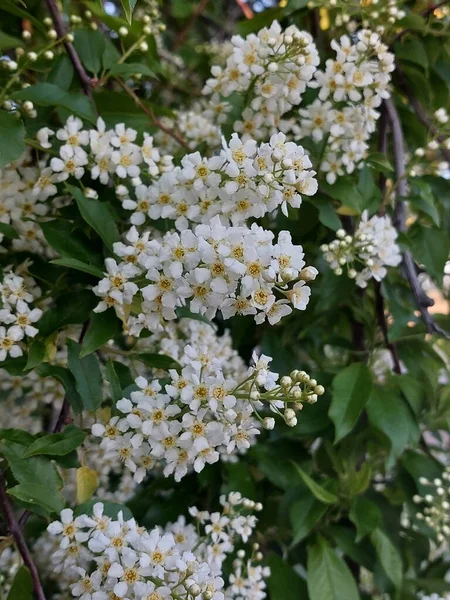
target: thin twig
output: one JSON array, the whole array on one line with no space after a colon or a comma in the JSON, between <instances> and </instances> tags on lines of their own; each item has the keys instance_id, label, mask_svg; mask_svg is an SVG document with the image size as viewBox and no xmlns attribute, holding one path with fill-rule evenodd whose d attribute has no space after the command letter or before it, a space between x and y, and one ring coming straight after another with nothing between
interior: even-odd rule
<instances>
[{"instance_id":1,"label":"thin twig","mask_svg":"<svg viewBox=\"0 0 450 600\"><path fill-rule=\"evenodd\" d=\"M156 116L153 110L150 106L145 105L142 101L128 85L124 81L117 77L116 80L126 92L134 101L139 108L141 108L144 113L148 115L154 125L159 129L174 139L179 144L186 149L189 150L189 146L182 136L175 131L175 130L168 127L164 126L161 122Z\"/></svg>"},{"instance_id":2,"label":"thin twig","mask_svg":"<svg viewBox=\"0 0 450 600\"><path fill-rule=\"evenodd\" d=\"M395 170L397 179L396 186L396 201L393 222L398 231L404 233L407 231L406 220L406 206L404 200L408 195L405 165L405 153L403 133L400 120L395 105L390 97L384 103L391 128ZM413 258L409 250L403 251L403 269L412 291L418 309L429 333L437 333L448 338L448 334L442 328L438 326L427 309L434 304L434 301L426 295L420 283Z\"/></svg>"},{"instance_id":3,"label":"thin twig","mask_svg":"<svg viewBox=\"0 0 450 600\"><path fill-rule=\"evenodd\" d=\"M241 9L244 15L247 19L249 19L253 18L254 14L252 10L244 0L236 0L236 2Z\"/></svg>"},{"instance_id":4,"label":"thin twig","mask_svg":"<svg viewBox=\"0 0 450 600\"><path fill-rule=\"evenodd\" d=\"M92 102L93 101L92 88L92 81L86 72L76 51L72 43L66 39L67 32L60 12L56 4L55 0L45 0L46 4L51 16L54 26L59 38L62 40L68 55L81 82L84 92Z\"/></svg>"},{"instance_id":5,"label":"thin twig","mask_svg":"<svg viewBox=\"0 0 450 600\"><path fill-rule=\"evenodd\" d=\"M200 0L187 23L178 36L174 43L172 48L172 52L175 52L184 42L188 33L202 13L203 13L209 1L210 0Z\"/></svg>"},{"instance_id":6,"label":"thin twig","mask_svg":"<svg viewBox=\"0 0 450 600\"><path fill-rule=\"evenodd\" d=\"M46 600L37 568L34 562L24 537L20 526L15 516L11 503L7 494L5 481L3 473L0 470L0 507L4 516L7 527L10 534L13 538L16 546L21 556L24 563L29 569L33 583L34 594L37 600Z\"/></svg>"},{"instance_id":7,"label":"thin twig","mask_svg":"<svg viewBox=\"0 0 450 600\"><path fill-rule=\"evenodd\" d=\"M379 282L375 282L375 302L377 318L383 337L385 346L391 354L393 362L393 371L398 374L401 374L401 365L396 346L395 344L389 341L387 322L385 312L384 299L381 290L381 286Z\"/></svg>"}]
</instances>

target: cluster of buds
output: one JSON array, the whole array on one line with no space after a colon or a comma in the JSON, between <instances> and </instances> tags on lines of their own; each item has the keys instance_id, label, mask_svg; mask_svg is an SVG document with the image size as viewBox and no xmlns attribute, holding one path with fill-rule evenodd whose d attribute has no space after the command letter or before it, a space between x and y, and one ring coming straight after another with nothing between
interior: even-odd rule
<instances>
[{"instance_id":1,"label":"cluster of buds","mask_svg":"<svg viewBox=\"0 0 450 600\"><path fill-rule=\"evenodd\" d=\"M435 532L437 542L442 543L446 541L450 538L450 467L447 467L440 478L436 478L431 481L424 477L419 478L419 483L429 489L424 496L416 495L413 498L414 503L422 506L422 510L416 514L417 519L424 522L427 526Z\"/></svg>"},{"instance_id":2,"label":"cluster of buds","mask_svg":"<svg viewBox=\"0 0 450 600\"><path fill-rule=\"evenodd\" d=\"M290 427L295 427L297 424L297 412L303 409L304 403L313 404L317 402L319 396L323 395L325 391L324 387L318 384L316 380L312 378L305 371L293 370L289 376L283 376L280 381L280 386L269 393L274 395L278 394L284 398L284 410L283 417L286 423ZM267 416L263 423L265 428L273 429L272 421L274 420ZM271 403L272 410L274 409Z\"/></svg>"},{"instance_id":3,"label":"cluster of buds","mask_svg":"<svg viewBox=\"0 0 450 600\"><path fill-rule=\"evenodd\" d=\"M396 242L397 232L387 215L380 217L375 215L369 219L366 210L362 215L354 235L349 235L342 228L336 232L337 238L329 244L322 245L321 249L326 260L330 265L336 275L342 275L343 267L347 265L347 273L350 278L355 280L357 285L362 288L367 287L368 280L372 278L380 282L387 274L386 266L398 266L401 261L401 255L399 247Z\"/></svg>"},{"instance_id":4,"label":"cluster of buds","mask_svg":"<svg viewBox=\"0 0 450 600\"><path fill-rule=\"evenodd\" d=\"M344 266L348 268L347 276L353 280L357 275L357 271L354 267L354 262L360 262L368 266L373 266L373 262L374 248L373 241L367 234L357 233L353 236L346 233L344 229L339 229L336 233L337 238L329 244L322 244L321 249L324 254L327 261L331 266L336 275L342 275Z\"/></svg>"}]
</instances>

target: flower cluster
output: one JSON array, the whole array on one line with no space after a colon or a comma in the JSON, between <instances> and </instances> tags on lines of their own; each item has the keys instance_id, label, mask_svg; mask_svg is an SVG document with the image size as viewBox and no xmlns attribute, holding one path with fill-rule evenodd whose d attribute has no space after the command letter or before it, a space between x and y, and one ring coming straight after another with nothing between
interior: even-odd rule
<instances>
[{"instance_id":1,"label":"flower cluster","mask_svg":"<svg viewBox=\"0 0 450 600\"><path fill-rule=\"evenodd\" d=\"M37 221L48 212L48 208L34 192L33 188L39 176L40 166L32 165L30 152L25 152L21 159L7 165L0 170L0 222L13 227L15 234L12 240L11 246L13 250L31 252L37 254L49 255L49 248ZM0 244L5 241L4 235L0 230ZM56 187L52 186L52 193L56 193Z\"/></svg>"},{"instance_id":2,"label":"flower cluster","mask_svg":"<svg viewBox=\"0 0 450 600\"><path fill-rule=\"evenodd\" d=\"M216 214L229 219L234 224L241 224L250 218L259 218L281 207L287 215L287 205L297 209L301 203L301 193L310 196L316 193L317 185L311 163L303 148L292 142L287 142L284 133L273 134L269 142L258 146L255 140L242 141L235 132L228 143L223 139L223 148L219 154L210 158L205 158L198 152L184 156L180 166L165 173L149 186L139 185L128 196L123 189L123 208L133 211L131 224L142 225L147 217L154 219L167 218L175 221L176 228L181 231L187 228L190 223L209 223Z\"/></svg>"},{"instance_id":3,"label":"flower cluster","mask_svg":"<svg viewBox=\"0 0 450 600\"><path fill-rule=\"evenodd\" d=\"M172 156L163 155L154 147L152 135L144 134L143 143L136 144L137 131L119 123L114 129L107 130L103 119L99 118L96 129L84 129L83 122L78 117L70 116L64 127L56 131L56 136L61 143L58 154L50 160L50 165L42 170L40 177L33 189L33 194L42 201L57 193L56 184L72 177L80 180L87 170L91 177L105 185L115 176L119 179L136 178L145 173L152 177L172 168ZM43 150L53 148L52 138L55 132L47 127L38 131L37 138Z\"/></svg>"},{"instance_id":4,"label":"flower cluster","mask_svg":"<svg viewBox=\"0 0 450 600\"><path fill-rule=\"evenodd\" d=\"M12 358L16 358L22 356L23 352L19 342L27 337L35 337L39 330L33 325L39 320L42 315L42 310L35 308L31 308L29 304L35 299L25 284L24 278L17 275L12 272L4 273L2 281L0 283L0 298L2 306L0 309L0 362L5 360L8 355Z\"/></svg>"},{"instance_id":5,"label":"flower cluster","mask_svg":"<svg viewBox=\"0 0 450 600\"><path fill-rule=\"evenodd\" d=\"M375 129L376 122L380 115L377 109L385 98L389 97L388 86L394 66L394 56L381 41L379 35L368 30L361 30L355 36L355 41L345 34L338 42L334 40L330 43L336 54L336 60L327 59L325 71L318 70L311 85L319 89L318 98L307 108L299 110L300 118L300 126L294 126L294 132L302 137L310 136L317 142L326 139L326 146L320 169L325 173L328 183L333 184L338 176L353 172L358 163L366 156L369 147L368 142Z\"/></svg>"},{"instance_id":6,"label":"flower cluster","mask_svg":"<svg viewBox=\"0 0 450 600\"><path fill-rule=\"evenodd\" d=\"M423 496L415 495L413 499L416 504L421 505L421 511L416 513L416 517L419 521L423 521L434 533L439 544L445 543L448 544L450 537L450 493L449 489L450 475L450 467L446 467L445 471L442 474L442 478L436 478L431 481L423 477L418 482L430 490Z\"/></svg>"},{"instance_id":7,"label":"flower cluster","mask_svg":"<svg viewBox=\"0 0 450 600\"><path fill-rule=\"evenodd\" d=\"M377 281L381 281L386 275L388 266L398 266L402 260L399 247L396 242L397 232L387 215L380 217L375 215L369 219L366 210L362 216L354 235L349 235L343 230L337 230L337 238L329 244L324 244L321 248L327 261L337 275L342 275L343 267L347 267L347 273L350 278L354 279L359 287L365 288L369 279L373 278Z\"/></svg>"},{"instance_id":8,"label":"flower cluster","mask_svg":"<svg viewBox=\"0 0 450 600\"><path fill-rule=\"evenodd\" d=\"M115 519L105 515L103 503L94 504L92 515L83 514L76 517L71 509L61 511L61 520L50 524L47 531L59 541L59 549L51 556L56 571L71 575L71 595L88 600L106 600L113 598L132 600L176 598L182 600L191 600L200 597L206 600L236 600L244 597L248 600L261 600L266 597L264 580L270 575L269 569L259 564L263 557L256 544L249 555L243 550L238 550L238 559L234 564L234 570L226 584L223 564L226 558L234 552L236 543L247 543L258 521L252 512L263 507L259 504L246 499L236 492L221 497L222 511L211 513L190 509L197 522L197 527L186 523L183 516L164 530L157 527L151 531L139 526L133 518L125 520L121 511Z\"/></svg>"},{"instance_id":9,"label":"flower cluster","mask_svg":"<svg viewBox=\"0 0 450 600\"><path fill-rule=\"evenodd\" d=\"M224 374L221 361L206 353L206 348L197 349L187 344L178 370L169 369L170 381L162 385L157 379L150 382L142 376L135 379L136 391L132 391L129 398L123 398L116 403L117 416L113 416L107 424L97 423L92 427L92 433L102 439L101 446L105 451L104 459L124 463L133 473L136 481L141 482L149 469L162 465L166 476L173 474L177 482L192 469L199 472L208 464L217 462L221 457L243 452L253 445L261 423L267 430L275 426L274 417L262 417L260 412L266 408L281 416L290 427L297 424L296 411L301 410L304 403L315 403L325 389L303 371L296 371L278 381L279 375L269 370L270 357L253 355L254 365L250 366L240 382Z\"/></svg>"},{"instance_id":10,"label":"flower cluster","mask_svg":"<svg viewBox=\"0 0 450 600\"><path fill-rule=\"evenodd\" d=\"M220 102L220 97L228 97L235 92L244 93L250 96L244 118L234 129L243 133L251 139L263 139L279 129L281 116L299 103L320 61L317 50L309 33L301 31L295 26L289 26L284 32L278 22L274 21L270 27L262 29L256 34L250 34L245 38L235 35L231 40L231 52L227 59L225 67L214 66L211 71L213 77L207 81L203 93L212 97L213 104Z\"/></svg>"},{"instance_id":11,"label":"flower cluster","mask_svg":"<svg viewBox=\"0 0 450 600\"><path fill-rule=\"evenodd\" d=\"M289 232L280 232L277 243L273 243L274 235L255 224L250 227L226 227L221 224L219 217L214 217L209 225L198 225L194 231L187 230L180 233L168 233L161 239L149 239L149 231L140 236L134 226L127 235L128 244L116 243L113 251L124 260L118 264L111 258L106 259L107 274L93 290L102 299L94 311L101 312L112 306L125 323L131 335L138 336L143 328L153 331L161 330L166 322L177 318L176 309L189 303L190 311L213 319L219 310L225 319L237 314L254 316L258 324L268 320L272 325L292 312L291 305L303 311L309 302L310 288L304 283L315 278L318 271L313 267L305 267L303 247L293 245Z\"/></svg>"}]
</instances>

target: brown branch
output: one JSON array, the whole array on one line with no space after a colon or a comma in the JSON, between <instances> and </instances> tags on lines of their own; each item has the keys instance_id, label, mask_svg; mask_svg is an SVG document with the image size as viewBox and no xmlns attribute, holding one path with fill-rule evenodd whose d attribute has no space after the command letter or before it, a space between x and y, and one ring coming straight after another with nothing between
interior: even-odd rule
<instances>
[{"instance_id":1,"label":"brown branch","mask_svg":"<svg viewBox=\"0 0 450 600\"><path fill-rule=\"evenodd\" d=\"M67 32L60 12L56 4L55 0L45 0L46 4L51 16L54 26L59 38L62 40L68 55L81 82L84 92L92 102L93 101L92 88L92 81L86 72L76 51L72 43L66 39Z\"/></svg>"},{"instance_id":2,"label":"brown branch","mask_svg":"<svg viewBox=\"0 0 450 600\"><path fill-rule=\"evenodd\" d=\"M398 374L401 374L401 365L396 346L395 344L389 341L387 322L385 312L384 299L381 290L381 285L379 282L375 282L375 302L377 318L380 329L381 329L385 345L391 354L393 362L393 371Z\"/></svg>"},{"instance_id":3,"label":"brown branch","mask_svg":"<svg viewBox=\"0 0 450 600\"><path fill-rule=\"evenodd\" d=\"M408 196L407 184L405 164L405 153L403 132L400 120L395 106L391 98L383 101L391 128L391 132L393 144L394 162L397 180L396 185L396 201L393 222L398 231L404 233L407 231L406 220L406 207L404 199ZM448 334L438 326L427 309L434 304L433 300L427 296L423 289L419 280L414 261L410 251L407 250L403 252L403 269L413 294L418 309L429 333L437 333L448 338Z\"/></svg>"},{"instance_id":4,"label":"brown branch","mask_svg":"<svg viewBox=\"0 0 450 600\"><path fill-rule=\"evenodd\" d=\"M172 52L175 52L184 42L188 33L202 13L203 13L209 1L210 0L200 0L187 23L180 33L172 47Z\"/></svg>"},{"instance_id":5,"label":"brown branch","mask_svg":"<svg viewBox=\"0 0 450 600\"><path fill-rule=\"evenodd\" d=\"M0 470L0 507L4 516L8 531L13 538L16 546L21 556L24 563L29 569L33 583L34 594L37 600L46 600L37 568L34 562L24 537L20 526L15 516L11 503L7 494L5 481L3 473Z\"/></svg>"},{"instance_id":6,"label":"brown branch","mask_svg":"<svg viewBox=\"0 0 450 600\"><path fill-rule=\"evenodd\" d=\"M237 5L240 7L244 15L247 19L249 19L253 18L254 14L252 10L244 0L236 0Z\"/></svg>"},{"instance_id":7,"label":"brown branch","mask_svg":"<svg viewBox=\"0 0 450 600\"><path fill-rule=\"evenodd\" d=\"M163 125L159 119L156 116L153 110L150 106L145 105L142 101L128 85L124 81L117 77L116 80L119 84L141 109L144 113L148 115L154 125L162 131L171 137L179 144L185 149L190 150L189 146L185 139L173 129L170 128Z\"/></svg>"}]
</instances>

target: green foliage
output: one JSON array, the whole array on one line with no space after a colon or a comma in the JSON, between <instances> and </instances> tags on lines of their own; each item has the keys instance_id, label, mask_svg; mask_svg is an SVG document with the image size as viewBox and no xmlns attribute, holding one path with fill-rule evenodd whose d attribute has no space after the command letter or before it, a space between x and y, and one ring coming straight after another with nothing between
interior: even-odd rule
<instances>
[{"instance_id":1,"label":"green foliage","mask_svg":"<svg viewBox=\"0 0 450 600\"><path fill-rule=\"evenodd\" d=\"M33 585L31 575L28 568L25 566L20 567L15 576L13 583L6 599L7 600L32 600Z\"/></svg>"},{"instance_id":2,"label":"green foliage","mask_svg":"<svg viewBox=\"0 0 450 600\"><path fill-rule=\"evenodd\" d=\"M8 163L19 158L25 150L25 145L24 141L25 131L22 121L11 114L1 111L0 114L0 139L8 140L7 144L3 142L0 146L0 167L2 167Z\"/></svg>"}]
</instances>

